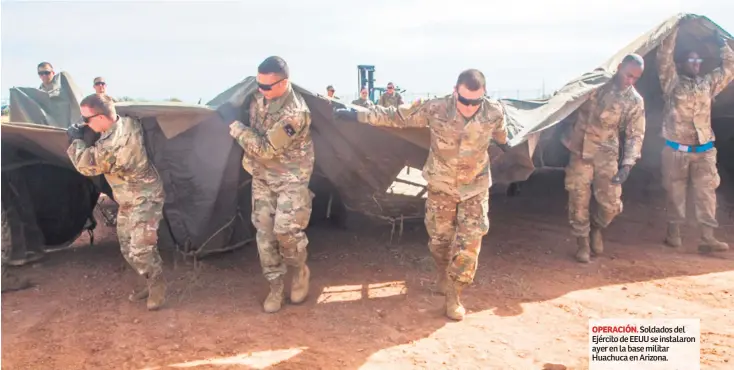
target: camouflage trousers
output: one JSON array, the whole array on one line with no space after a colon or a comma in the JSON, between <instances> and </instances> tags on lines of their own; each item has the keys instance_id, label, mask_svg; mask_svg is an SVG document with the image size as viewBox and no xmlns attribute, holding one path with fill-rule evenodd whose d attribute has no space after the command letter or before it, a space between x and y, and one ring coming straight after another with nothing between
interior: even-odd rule
<instances>
[{"instance_id":1,"label":"camouflage trousers","mask_svg":"<svg viewBox=\"0 0 734 370\"><path fill-rule=\"evenodd\" d=\"M591 221L596 227L605 228L612 222L614 218L622 212L623 206L621 199L622 189L621 185L612 184L611 180L618 170L617 158L601 153L590 160L584 159L575 154L571 154L570 160L565 170L565 188L568 192L568 204L569 220L572 230L572 234L577 237L589 236L590 230L590 204L592 192L597 205Z\"/></svg>"},{"instance_id":2,"label":"camouflage trousers","mask_svg":"<svg viewBox=\"0 0 734 370\"><path fill-rule=\"evenodd\" d=\"M308 183L287 183L272 189L265 180L252 178L252 221L257 231L256 238L261 266L266 279L271 280L286 274L288 265L297 266L304 264L307 259L307 251L308 239L304 231L308 225L312 210L312 201L313 195L308 187Z\"/></svg>"},{"instance_id":3,"label":"camouflage trousers","mask_svg":"<svg viewBox=\"0 0 734 370\"><path fill-rule=\"evenodd\" d=\"M135 205L123 203L119 206L117 218L117 232L122 254L126 260L135 270L138 274L150 278L158 276L162 273L162 261L157 247L158 239L158 229L162 217L163 201L147 199Z\"/></svg>"},{"instance_id":4,"label":"camouflage trousers","mask_svg":"<svg viewBox=\"0 0 734 370\"><path fill-rule=\"evenodd\" d=\"M442 192L429 189L426 204L425 224L429 237L428 247L439 269L445 269L452 280L462 283L469 284L473 282L477 268L482 239L489 231L489 190L483 193L463 201Z\"/></svg>"},{"instance_id":5,"label":"camouflage trousers","mask_svg":"<svg viewBox=\"0 0 734 370\"><path fill-rule=\"evenodd\" d=\"M690 186L693 194L696 218L699 224L715 228L719 226L716 217L717 200L715 190L720 186L720 179L716 165L717 150L713 148L703 153L690 153L677 151L665 145L662 154L662 168L663 186L667 193L669 222L681 224L685 222L687 194Z\"/></svg>"}]
</instances>

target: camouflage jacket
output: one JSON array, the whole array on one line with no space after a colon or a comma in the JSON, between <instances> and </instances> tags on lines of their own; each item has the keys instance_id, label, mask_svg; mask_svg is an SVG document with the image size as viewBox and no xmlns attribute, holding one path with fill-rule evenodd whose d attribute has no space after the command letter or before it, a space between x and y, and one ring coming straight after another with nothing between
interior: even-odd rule
<instances>
[{"instance_id":1,"label":"camouflage jacket","mask_svg":"<svg viewBox=\"0 0 734 370\"><path fill-rule=\"evenodd\" d=\"M722 65L704 76L698 76L694 78L678 74L674 57L677 34L677 28L659 47L657 57L659 75L664 99L663 122L662 136L666 139L683 145L702 145L715 140L715 136L711 126L711 104L714 97L726 88L734 78L734 53L730 46L726 45L720 49Z\"/></svg>"},{"instance_id":2,"label":"camouflage jacket","mask_svg":"<svg viewBox=\"0 0 734 370\"><path fill-rule=\"evenodd\" d=\"M564 145L573 153L585 159L592 159L599 152L609 155L610 160L619 161L620 133L624 132L624 152L621 164L633 166L641 156L642 147L645 131L645 111L643 99L633 86L619 91L613 79L594 91L586 102L579 108L577 118L574 124L570 125L562 139Z\"/></svg>"},{"instance_id":3,"label":"camouflage jacket","mask_svg":"<svg viewBox=\"0 0 734 370\"><path fill-rule=\"evenodd\" d=\"M378 106L388 107L392 106L397 107L404 103L401 95L397 91L392 94L387 93L383 93L378 101Z\"/></svg>"},{"instance_id":4,"label":"camouflage jacket","mask_svg":"<svg viewBox=\"0 0 734 370\"><path fill-rule=\"evenodd\" d=\"M312 174L315 160L313 143L310 131L311 127L311 118L310 111L302 96L289 86L287 92L282 96L267 103L261 93L255 92L245 112L248 123L237 123L231 134L244 150L243 161L243 166L254 178L263 179L270 185L274 187L284 183L308 183Z\"/></svg>"},{"instance_id":5,"label":"camouflage jacket","mask_svg":"<svg viewBox=\"0 0 734 370\"><path fill-rule=\"evenodd\" d=\"M78 139L73 141L67 151L69 157L73 165L82 175L91 176L103 175L111 187L116 201L121 206L136 206L149 201L157 201L162 202L164 198L164 191L161 178L148 157L144 144L143 130L139 121L130 117L119 117L109 130L103 133L93 146L87 146L83 140Z\"/></svg>"},{"instance_id":6,"label":"camouflage jacket","mask_svg":"<svg viewBox=\"0 0 734 370\"><path fill-rule=\"evenodd\" d=\"M429 128L431 135L429 154L422 173L430 188L464 200L487 191L492 184L488 150L491 138L501 145L507 143L507 135L503 107L498 101L486 98L477 113L468 121L456 109L456 99L451 95L409 106L405 105L398 108L375 106L370 108L369 112L357 112L358 121L372 125L399 128Z\"/></svg>"},{"instance_id":7,"label":"camouflage jacket","mask_svg":"<svg viewBox=\"0 0 734 370\"><path fill-rule=\"evenodd\" d=\"M372 101L368 99L364 99L364 100L360 98L360 99L353 100L352 103L354 105L363 106L361 107L369 108L375 105Z\"/></svg>"}]
</instances>

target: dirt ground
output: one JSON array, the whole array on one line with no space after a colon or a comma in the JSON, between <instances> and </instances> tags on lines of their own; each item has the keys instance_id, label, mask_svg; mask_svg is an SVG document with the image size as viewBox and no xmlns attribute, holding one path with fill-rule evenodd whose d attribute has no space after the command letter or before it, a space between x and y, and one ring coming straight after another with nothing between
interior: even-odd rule
<instances>
[{"instance_id":1,"label":"dirt ground","mask_svg":"<svg viewBox=\"0 0 734 370\"><path fill-rule=\"evenodd\" d=\"M162 311L146 312L144 302L130 303L125 298L137 280L120 255L114 233L100 223L96 245L88 248L86 236L77 241L78 248L50 254L43 262L17 270L38 284L32 289L2 295L2 369L11 369L435 369L583 369L588 367L588 319L625 317L648 318L701 318L701 368L731 369L734 362L734 251L711 256L696 253L697 227L684 228L684 251L676 251L664 246L664 204L656 188L646 191L640 176L630 178L625 187L625 210L606 232L606 253L585 266L571 260L574 249L567 222L561 171L533 175L517 197L492 196L491 231L485 239L475 282L465 293L464 301L469 313L463 323L452 322L442 316L443 297L431 293L432 263L426 248L427 235L421 223L409 226L399 242L389 243L390 226L354 222L351 231L315 226L310 229L311 298L303 305L286 305L279 314L263 314L260 304L267 293L254 246L192 263L169 251L163 253L170 287L168 304ZM724 183L722 188L719 237L734 245L733 184Z\"/></svg>"}]
</instances>

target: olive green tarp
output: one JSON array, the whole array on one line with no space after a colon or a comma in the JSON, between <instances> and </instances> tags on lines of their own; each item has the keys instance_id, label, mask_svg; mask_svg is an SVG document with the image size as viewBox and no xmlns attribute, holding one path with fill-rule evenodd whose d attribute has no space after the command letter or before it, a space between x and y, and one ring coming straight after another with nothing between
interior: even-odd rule
<instances>
[{"instance_id":1,"label":"olive green tarp","mask_svg":"<svg viewBox=\"0 0 734 370\"><path fill-rule=\"evenodd\" d=\"M256 88L254 78L248 77L204 105L191 105L179 103L117 103L118 114L139 117L144 124L147 152L162 175L166 191L165 218L162 239L171 240L180 251L199 255L234 248L251 239L249 176L241 167L242 149L230 138L228 124L235 119L246 121L241 108ZM311 186L319 206L325 206L330 198L352 211L391 222L407 218L423 218L424 191L409 195L390 193L397 175L407 166L420 169L426 160L429 141L428 129L386 129L335 120L332 109L343 104L316 95L294 84L296 90L302 93L312 113L312 135L315 143L316 167ZM590 93L611 78L617 65L627 53L636 52L644 55L647 67L637 87L646 99L648 126L642 162L650 168L657 169L662 140L660 136L660 112L662 104L655 60L656 48L685 15L680 14L667 20L643 35L593 71L582 75L565 85L549 99L523 101L504 98L511 150L503 155L494 145L490 148L493 182L498 185L526 180L537 167L564 167L568 154L558 140L559 128L573 119L573 113L588 97ZM21 147L54 164L71 168L65 153L67 139L62 129L32 127L13 123L3 125L3 146L7 142ZM697 47L706 59L703 68L709 70L717 64L715 46L702 43L717 26L707 18L689 15L698 21L687 23L679 31L679 47ZM723 107L732 106L732 87L716 98L714 114L717 119L726 115ZM403 180L420 189L420 181Z\"/></svg>"}]
</instances>

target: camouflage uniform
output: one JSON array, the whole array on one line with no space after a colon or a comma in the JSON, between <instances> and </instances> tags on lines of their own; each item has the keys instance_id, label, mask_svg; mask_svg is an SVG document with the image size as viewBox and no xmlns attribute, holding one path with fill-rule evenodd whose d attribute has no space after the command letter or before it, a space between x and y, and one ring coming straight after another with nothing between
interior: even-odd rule
<instances>
[{"instance_id":1,"label":"camouflage uniform","mask_svg":"<svg viewBox=\"0 0 734 370\"><path fill-rule=\"evenodd\" d=\"M612 183L612 179L619 169L620 132L625 134L624 153L621 165L633 167L640 157L645 133L645 112L643 99L633 86L620 91L613 79L594 91L586 102L579 108L576 122L570 127L561 140L571 153L569 164L566 168L565 187L569 193L568 206L570 223L573 235L579 238L579 251L576 257L583 262L588 261L588 237L593 229L592 246L596 254L602 251L600 230L606 228L618 214L622 212L622 185ZM592 191L598 206L590 222L589 206Z\"/></svg>"},{"instance_id":2,"label":"camouflage uniform","mask_svg":"<svg viewBox=\"0 0 734 370\"><path fill-rule=\"evenodd\" d=\"M264 276L271 284L271 295L266 299L265 310L271 312L279 311L282 298L282 280L287 271L286 264L295 267L297 271L291 293L291 300L298 304L304 300L307 292L308 269L306 265L308 239L304 231L308 224L311 215L313 194L308 187L314 166L314 148L310 132L311 120L310 111L302 96L289 86L285 94L267 103L261 93L256 92L250 102L246 116L249 121L249 126L236 121L231 127L231 134L244 150L243 168L252 175L252 221L257 230L257 243Z\"/></svg>"},{"instance_id":3,"label":"camouflage uniform","mask_svg":"<svg viewBox=\"0 0 734 370\"><path fill-rule=\"evenodd\" d=\"M690 77L678 74L674 57L677 29L659 46L657 58L659 73L664 100L662 137L667 141L662 153L663 186L666 190L669 204L669 227L666 241L671 245L676 247L681 245L679 225L685 222L686 206L686 196L690 182L693 192L697 220L702 229L702 248L711 248L715 250L727 250L728 246L714 238L713 229L719 227L716 218L716 197L715 190L720 184L716 163L717 150L713 145L715 137L711 124L711 103L714 97L727 87L734 78L734 52L726 43L720 50L723 64L705 76ZM695 148L696 152L687 151Z\"/></svg>"},{"instance_id":4,"label":"camouflage uniform","mask_svg":"<svg viewBox=\"0 0 734 370\"><path fill-rule=\"evenodd\" d=\"M449 96L416 103L410 107L372 107L369 112L357 112L358 121L377 126L401 128L428 128L431 133L431 142L428 159L422 173L428 184L428 194L426 205L425 225L430 238L428 246L439 270L439 283L447 296L447 316L457 319L463 318L463 308L458 301L458 296L462 288L474 281L482 239L489 229L489 189L492 185L488 150L491 138L500 144L506 144L507 138L503 107L499 102L486 98L473 118L467 120L456 109L456 98ZM458 289L454 298L452 293L449 284ZM462 313L457 315L454 311L458 306Z\"/></svg>"},{"instance_id":5,"label":"camouflage uniform","mask_svg":"<svg viewBox=\"0 0 734 370\"><path fill-rule=\"evenodd\" d=\"M397 107L404 103L401 95L396 91L394 93L390 94L386 92L381 95L378 101L378 105L384 107L388 107L392 106Z\"/></svg>"},{"instance_id":6,"label":"camouflage uniform","mask_svg":"<svg viewBox=\"0 0 734 370\"><path fill-rule=\"evenodd\" d=\"M351 104L361 106L367 108L369 108L375 105L371 100L367 99L360 99L353 100Z\"/></svg>"},{"instance_id":7,"label":"camouflage uniform","mask_svg":"<svg viewBox=\"0 0 734 370\"><path fill-rule=\"evenodd\" d=\"M48 93L51 97L59 96L61 93L61 85L60 74L56 73L51 80L51 83L47 86L43 83L39 85L39 89Z\"/></svg>"},{"instance_id":8,"label":"camouflage uniform","mask_svg":"<svg viewBox=\"0 0 734 370\"><path fill-rule=\"evenodd\" d=\"M93 146L88 146L80 139L74 140L68 149L67 153L76 169L83 175L90 176L104 175L112 190L115 201L119 204L117 220L117 233L122 253L126 260L137 272L148 280L148 289L155 289L150 287L162 280L162 261L157 248L158 236L157 232L162 216L165 195L162 181L157 171L148 158L144 144L144 134L140 121L129 117L119 117L108 131L104 132ZM152 303L149 298L149 309Z\"/></svg>"}]
</instances>

